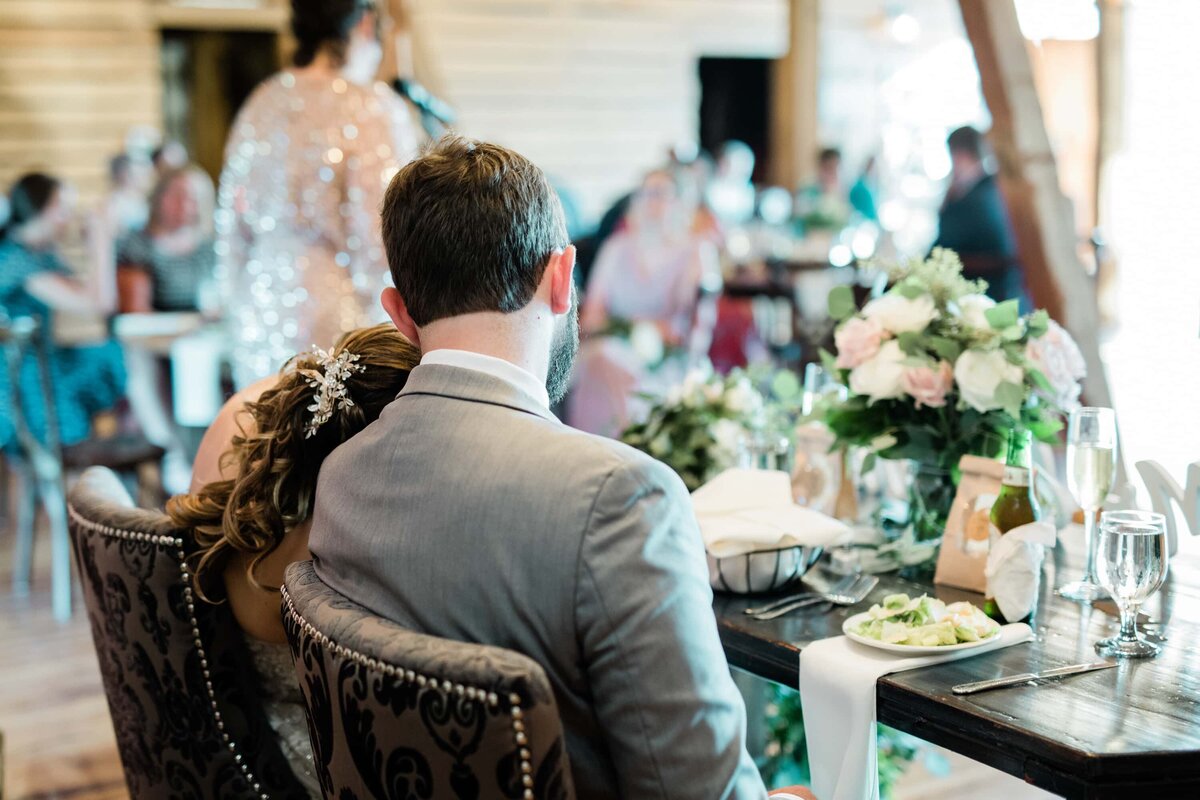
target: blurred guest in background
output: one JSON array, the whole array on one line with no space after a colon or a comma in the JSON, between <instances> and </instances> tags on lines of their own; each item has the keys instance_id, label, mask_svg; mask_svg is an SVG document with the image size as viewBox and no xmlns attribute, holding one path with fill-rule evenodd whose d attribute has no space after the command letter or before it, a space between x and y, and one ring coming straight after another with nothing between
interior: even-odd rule
<instances>
[{"instance_id":1,"label":"blurred guest in background","mask_svg":"<svg viewBox=\"0 0 1200 800\"><path fill-rule=\"evenodd\" d=\"M718 273L716 251L711 242L693 232L688 208L681 202L675 175L663 169L649 174L633 198L624 228L611 236L600 251L581 310L581 329L588 339L581 350L567 409L568 422L581 430L612 436L618 435L631 420L637 407L639 393L662 391L681 378L689 358L707 353L713 322L713 310L700 300L706 279Z\"/></svg>"},{"instance_id":2,"label":"blurred guest in background","mask_svg":"<svg viewBox=\"0 0 1200 800\"><path fill-rule=\"evenodd\" d=\"M168 173L186 167L190 160L189 153L182 143L172 139L164 139L162 143L154 150L151 156L151 160L155 173L156 179L160 179Z\"/></svg>"},{"instance_id":3,"label":"blurred guest in background","mask_svg":"<svg viewBox=\"0 0 1200 800\"><path fill-rule=\"evenodd\" d=\"M149 221L144 230L128 235L118 246L119 281L122 311L196 311L203 284L211 279L215 262L213 234L213 185L207 174L193 166L169 172L160 179L152 195Z\"/></svg>"},{"instance_id":4,"label":"blurred guest in background","mask_svg":"<svg viewBox=\"0 0 1200 800\"><path fill-rule=\"evenodd\" d=\"M756 192L752 180L755 164L755 153L745 142L730 140L722 145L718 154L714 174L708 184L706 193L707 205L724 227L745 225L753 216L756 202Z\"/></svg>"},{"instance_id":5,"label":"blurred guest in background","mask_svg":"<svg viewBox=\"0 0 1200 800\"><path fill-rule=\"evenodd\" d=\"M144 227L150 214L147 199L147 184L150 170L144 161L138 162L124 152L113 157L109 164L110 187L103 201L102 212L108 219L108 223L117 240Z\"/></svg>"},{"instance_id":6,"label":"blurred guest in background","mask_svg":"<svg viewBox=\"0 0 1200 800\"><path fill-rule=\"evenodd\" d=\"M276 371L287 358L315 342L327 342L383 316L376 299L386 284L387 269L379 233L379 207L389 178L415 154L416 139L406 107L391 89L373 80L382 56L376 11L359 0L292 0L292 29L298 45L293 66L262 84L244 105L232 127L218 198L217 237L218 275L231 328L235 382L241 387Z\"/></svg>"},{"instance_id":7,"label":"blurred guest in background","mask_svg":"<svg viewBox=\"0 0 1200 800\"><path fill-rule=\"evenodd\" d=\"M93 415L111 408L124 393L125 375L120 348L113 340L65 347L53 343L53 320L56 313L101 317L111 312L115 304L111 238L98 219L88 228L89 284L76 279L57 252L74 218L74 192L56 178L42 173L29 173L18 180L9 191L10 217L0 245L0 312L9 319L32 317L40 323L39 335L46 344L51 398L45 397L35 353L27 353L21 366L15 401L20 403L33 435L44 441L48 428L48 400L53 403L61 444L73 444L89 437ZM6 370L0 372L0 447L12 446L15 433L11 416L14 399Z\"/></svg>"},{"instance_id":8,"label":"blurred guest in background","mask_svg":"<svg viewBox=\"0 0 1200 800\"><path fill-rule=\"evenodd\" d=\"M1022 299L1024 295L1022 271L1017 256L1017 249L1006 207L996 179L984 166L985 145L982 133L969 126L955 129L947 139L952 165L951 182L944 201L939 211L939 233L933 247L944 247L956 251L962 260L967 277L987 280L988 295L998 302L1010 299Z\"/></svg>"},{"instance_id":9,"label":"blurred guest in background","mask_svg":"<svg viewBox=\"0 0 1200 800\"><path fill-rule=\"evenodd\" d=\"M849 190L849 202L853 210L867 220L874 222L878 222L878 213L876 200L877 190L877 171L876 156L868 157L859 176Z\"/></svg>"},{"instance_id":10,"label":"blurred guest in background","mask_svg":"<svg viewBox=\"0 0 1200 800\"><path fill-rule=\"evenodd\" d=\"M848 223L851 210L847 192L841 180L841 153L837 148L827 147L818 152L816 181L802 188L797 197L796 213L805 231L820 230L840 230Z\"/></svg>"}]
</instances>

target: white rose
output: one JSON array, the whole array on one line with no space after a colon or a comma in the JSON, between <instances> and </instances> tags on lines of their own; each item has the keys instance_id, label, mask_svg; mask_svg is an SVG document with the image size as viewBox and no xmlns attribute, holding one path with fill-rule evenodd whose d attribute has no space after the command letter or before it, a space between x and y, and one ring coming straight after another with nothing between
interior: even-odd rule
<instances>
[{"instance_id":1,"label":"white rose","mask_svg":"<svg viewBox=\"0 0 1200 800\"><path fill-rule=\"evenodd\" d=\"M891 292L868 303L863 309L862 313L867 319L875 321L886 330L894 334L922 331L938 314L933 298L927 293L911 299L897 293Z\"/></svg>"},{"instance_id":2,"label":"white rose","mask_svg":"<svg viewBox=\"0 0 1200 800\"><path fill-rule=\"evenodd\" d=\"M960 395L967 404L982 413L1002 407L996 398L997 389L1003 381L1021 385L1025 376L1021 367L1011 364L1001 350L982 350L970 349L961 354L954 366L954 375Z\"/></svg>"},{"instance_id":3,"label":"white rose","mask_svg":"<svg viewBox=\"0 0 1200 800\"><path fill-rule=\"evenodd\" d=\"M736 465L742 440L746 433L744 428L736 422L726 419L721 419L712 424L711 435L715 445L713 457L719 468L727 468Z\"/></svg>"},{"instance_id":4,"label":"white rose","mask_svg":"<svg viewBox=\"0 0 1200 800\"><path fill-rule=\"evenodd\" d=\"M995 301L986 295L980 294L962 296L952 307L952 311L965 327L975 329L987 331L992 329L985 312L996 305Z\"/></svg>"},{"instance_id":5,"label":"white rose","mask_svg":"<svg viewBox=\"0 0 1200 800\"><path fill-rule=\"evenodd\" d=\"M716 404L722 399L723 389L719 384L711 383L704 386L703 393L705 400L710 404Z\"/></svg>"},{"instance_id":6,"label":"white rose","mask_svg":"<svg viewBox=\"0 0 1200 800\"><path fill-rule=\"evenodd\" d=\"M741 379L725 390L725 395L724 399L725 405L732 413L742 415L756 412L762 405L761 397L748 380Z\"/></svg>"},{"instance_id":7,"label":"white rose","mask_svg":"<svg viewBox=\"0 0 1200 800\"><path fill-rule=\"evenodd\" d=\"M902 379L905 368L904 362L906 357L896 340L890 340L884 344L876 355L851 371L849 379L850 390L855 394L868 396L871 402L899 397L903 394Z\"/></svg>"}]
</instances>

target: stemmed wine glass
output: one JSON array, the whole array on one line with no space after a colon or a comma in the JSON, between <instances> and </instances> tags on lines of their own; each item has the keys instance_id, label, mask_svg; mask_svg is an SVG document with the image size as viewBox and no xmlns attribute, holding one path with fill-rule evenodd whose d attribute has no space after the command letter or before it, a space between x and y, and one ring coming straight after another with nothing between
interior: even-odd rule
<instances>
[{"instance_id":1,"label":"stemmed wine glass","mask_svg":"<svg viewBox=\"0 0 1200 800\"><path fill-rule=\"evenodd\" d=\"M1119 634L1096 643L1096 651L1101 654L1119 657L1138 658L1156 655L1161 649L1158 645L1140 638L1136 626L1138 607L1162 586L1168 573L1169 561L1165 516L1159 513L1135 511L1116 511L1103 513L1098 544L1098 576L1100 583L1118 605L1121 621Z\"/></svg>"},{"instance_id":2,"label":"stemmed wine glass","mask_svg":"<svg viewBox=\"0 0 1200 800\"><path fill-rule=\"evenodd\" d=\"M1060 587L1057 591L1059 595L1070 599L1090 602L1105 596L1104 589L1095 581L1096 533L1096 517L1111 489L1115 474L1117 449L1117 441L1114 411L1110 408L1081 407L1071 413L1068 425L1067 474L1069 488L1084 512L1086 559L1085 573L1081 580Z\"/></svg>"}]
</instances>

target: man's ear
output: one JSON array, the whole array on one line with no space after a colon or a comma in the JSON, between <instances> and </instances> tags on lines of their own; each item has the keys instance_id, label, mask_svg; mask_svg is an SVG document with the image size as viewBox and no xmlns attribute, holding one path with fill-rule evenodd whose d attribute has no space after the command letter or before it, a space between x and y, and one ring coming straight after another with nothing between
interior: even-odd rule
<instances>
[{"instance_id":1,"label":"man's ear","mask_svg":"<svg viewBox=\"0 0 1200 800\"><path fill-rule=\"evenodd\" d=\"M550 289L550 301L552 313L559 315L567 313L571 307L576 251L575 245L569 245L560 251L556 251L552 256L548 268L551 280Z\"/></svg>"},{"instance_id":2,"label":"man's ear","mask_svg":"<svg viewBox=\"0 0 1200 800\"><path fill-rule=\"evenodd\" d=\"M381 294L381 303L386 313L400 332L419 348L420 344L418 328L409 314L403 298L397 289L393 287L386 287Z\"/></svg>"}]
</instances>

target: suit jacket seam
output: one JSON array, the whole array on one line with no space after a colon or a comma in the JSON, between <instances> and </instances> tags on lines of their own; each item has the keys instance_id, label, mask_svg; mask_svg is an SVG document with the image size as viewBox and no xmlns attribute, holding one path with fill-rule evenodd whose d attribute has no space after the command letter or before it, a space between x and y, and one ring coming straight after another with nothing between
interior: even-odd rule
<instances>
[{"instance_id":1,"label":"suit jacket seam","mask_svg":"<svg viewBox=\"0 0 1200 800\"><path fill-rule=\"evenodd\" d=\"M609 480L620 470L629 465L619 463L606 475L602 484L593 501L585 529L581 538L580 553L580 564L586 572L594 587L598 585L590 564L583 557L583 548L587 538L593 529L590 524L597 503L607 487ZM660 797L668 797L661 770L649 739L648 726L643 714L642 703L636 704L639 725L645 747L644 751L654 768L654 775L660 787ZM614 627L602 594L596 590L596 598L609 634L615 633ZM625 652L617 638L617 645L622 671L632 679L634 674L626 662ZM578 642L578 594L582 581L577 579L575 609L576 634ZM642 491L651 487L637 473L630 473ZM628 681L630 685L636 685L636 679Z\"/></svg>"}]
</instances>

